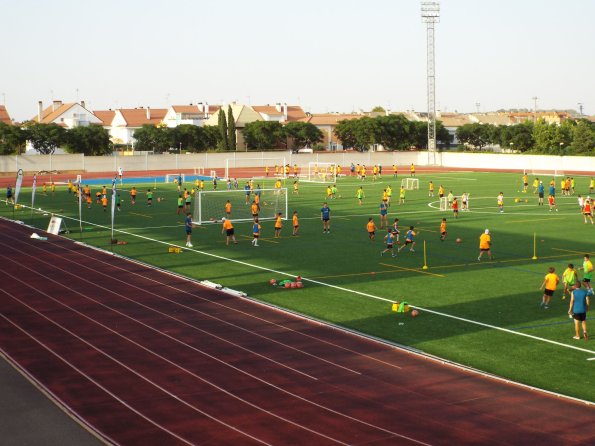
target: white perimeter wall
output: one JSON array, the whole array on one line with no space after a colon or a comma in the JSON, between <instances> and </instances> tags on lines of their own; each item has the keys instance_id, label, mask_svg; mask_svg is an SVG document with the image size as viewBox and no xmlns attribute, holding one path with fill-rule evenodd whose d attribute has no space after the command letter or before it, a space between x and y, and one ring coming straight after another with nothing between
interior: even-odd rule
<instances>
[{"instance_id":1,"label":"white perimeter wall","mask_svg":"<svg viewBox=\"0 0 595 446\"><path fill-rule=\"evenodd\" d=\"M102 172L115 172L120 166L126 171L165 170L192 169L196 167L204 167L206 171L217 168L225 168L226 159L237 160L237 166L262 166L264 158L284 159L291 165L296 164L301 167L307 167L309 162L330 162L337 163L346 168L353 162L369 166L380 164L389 172L395 162L399 166L400 173L407 172L411 163L419 167L428 166L428 152L321 152L310 154L295 154L288 152L247 152L186 154L176 155L172 154L154 155L116 156L84 156L79 154L7 156L0 156L0 173L15 173L19 168L27 172L35 172L43 170ZM458 168L521 171L557 170L563 172L583 172L589 174L595 171L595 157L584 157L474 153L445 152L437 154L437 165L452 169ZM253 164L248 159L255 159Z\"/></svg>"}]
</instances>

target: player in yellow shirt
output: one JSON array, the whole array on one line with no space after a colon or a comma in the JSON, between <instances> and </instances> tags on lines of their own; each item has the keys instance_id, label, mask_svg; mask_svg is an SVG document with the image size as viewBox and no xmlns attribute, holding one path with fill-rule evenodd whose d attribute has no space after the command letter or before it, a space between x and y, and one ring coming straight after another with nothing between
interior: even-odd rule
<instances>
[{"instance_id":1,"label":"player in yellow shirt","mask_svg":"<svg viewBox=\"0 0 595 446\"><path fill-rule=\"evenodd\" d=\"M395 164L393 164L393 177L396 178L397 178L398 174L397 170L397 165Z\"/></svg>"},{"instance_id":2,"label":"player in yellow shirt","mask_svg":"<svg viewBox=\"0 0 595 446\"><path fill-rule=\"evenodd\" d=\"M372 170L373 176L373 181L375 181L377 180L378 172L378 166L376 165L374 165Z\"/></svg>"},{"instance_id":3,"label":"player in yellow shirt","mask_svg":"<svg viewBox=\"0 0 595 446\"><path fill-rule=\"evenodd\" d=\"M523 188L523 193L526 193L528 189L528 178L527 174L524 174L522 178Z\"/></svg>"},{"instance_id":4,"label":"player in yellow shirt","mask_svg":"<svg viewBox=\"0 0 595 446\"><path fill-rule=\"evenodd\" d=\"M536 177L533 182L534 194L536 194L538 190L539 184L539 178Z\"/></svg>"},{"instance_id":5,"label":"player in yellow shirt","mask_svg":"<svg viewBox=\"0 0 595 446\"><path fill-rule=\"evenodd\" d=\"M293 194L298 195L299 195L299 185L298 181L294 181L293 186Z\"/></svg>"},{"instance_id":6,"label":"player in yellow shirt","mask_svg":"<svg viewBox=\"0 0 595 446\"><path fill-rule=\"evenodd\" d=\"M431 180L429 183L429 197L434 197L434 184Z\"/></svg>"},{"instance_id":7,"label":"player in yellow shirt","mask_svg":"<svg viewBox=\"0 0 595 446\"><path fill-rule=\"evenodd\" d=\"M554 293L560 280L558 276L555 273L555 268L549 266L548 273L545 277L540 289L544 289L544 292L540 306L542 308L547 309L549 308L549 304Z\"/></svg>"},{"instance_id":8,"label":"player in yellow shirt","mask_svg":"<svg viewBox=\"0 0 595 446\"><path fill-rule=\"evenodd\" d=\"M411 178L412 177L416 176L415 175L415 166L412 162L410 169Z\"/></svg>"},{"instance_id":9,"label":"player in yellow shirt","mask_svg":"<svg viewBox=\"0 0 595 446\"><path fill-rule=\"evenodd\" d=\"M444 189L442 185L440 185L438 191L439 197L442 198L444 197Z\"/></svg>"},{"instance_id":10,"label":"player in yellow shirt","mask_svg":"<svg viewBox=\"0 0 595 446\"><path fill-rule=\"evenodd\" d=\"M487 252L488 257L489 255L490 260L493 258L491 250L491 235L489 231L489 229L485 229L484 233L480 236L479 247L480 250L479 255L477 260L481 262L481 257L483 256L484 252Z\"/></svg>"},{"instance_id":11,"label":"player in yellow shirt","mask_svg":"<svg viewBox=\"0 0 595 446\"><path fill-rule=\"evenodd\" d=\"M329 199L329 201L332 197L332 189L330 185L328 187L327 185L326 191L327 199Z\"/></svg>"},{"instance_id":12,"label":"player in yellow shirt","mask_svg":"<svg viewBox=\"0 0 595 446\"><path fill-rule=\"evenodd\" d=\"M282 213L280 212L276 215L274 230L275 228L275 233L274 237L277 238L281 237L281 232L283 224L282 223Z\"/></svg>"},{"instance_id":13,"label":"player in yellow shirt","mask_svg":"<svg viewBox=\"0 0 595 446\"><path fill-rule=\"evenodd\" d=\"M365 165L361 167L360 172L360 177L362 181L365 181L366 175L366 167Z\"/></svg>"},{"instance_id":14,"label":"player in yellow shirt","mask_svg":"<svg viewBox=\"0 0 595 446\"><path fill-rule=\"evenodd\" d=\"M299 222L298 215L297 211L294 211L293 214L292 219L293 231L292 235L294 236L298 236L299 228Z\"/></svg>"},{"instance_id":15,"label":"player in yellow shirt","mask_svg":"<svg viewBox=\"0 0 595 446\"><path fill-rule=\"evenodd\" d=\"M258 218L259 212L259 207L255 200L253 201L251 205L251 212L254 219Z\"/></svg>"},{"instance_id":16,"label":"player in yellow shirt","mask_svg":"<svg viewBox=\"0 0 595 446\"><path fill-rule=\"evenodd\" d=\"M231 218L232 209L232 205L230 201L231 200L227 200L225 206L225 210L226 216L227 218Z\"/></svg>"},{"instance_id":17,"label":"player in yellow shirt","mask_svg":"<svg viewBox=\"0 0 595 446\"><path fill-rule=\"evenodd\" d=\"M269 175L269 168L267 165L265 168L265 174L267 178Z\"/></svg>"}]
</instances>

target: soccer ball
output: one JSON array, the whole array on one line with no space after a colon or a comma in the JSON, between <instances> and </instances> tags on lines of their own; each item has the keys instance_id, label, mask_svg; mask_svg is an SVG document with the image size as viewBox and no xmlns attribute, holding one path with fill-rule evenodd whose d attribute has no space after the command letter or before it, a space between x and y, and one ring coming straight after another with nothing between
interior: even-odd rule
<instances>
[{"instance_id":1,"label":"soccer ball","mask_svg":"<svg viewBox=\"0 0 595 446\"><path fill-rule=\"evenodd\" d=\"M525 199L525 203L528 203L530 201L527 199Z\"/></svg>"},{"instance_id":2,"label":"soccer ball","mask_svg":"<svg viewBox=\"0 0 595 446\"><path fill-rule=\"evenodd\" d=\"M462 241L462 239L460 238L456 238L456 243L461 243Z\"/></svg>"},{"instance_id":3,"label":"soccer ball","mask_svg":"<svg viewBox=\"0 0 595 446\"><path fill-rule=\"evenodd\" d=\"M411 311L411 316L414 318L418 316L419 315L419 311L414 309L414 310Z\"/></svg>"},{"instance_id":4,"label":"soccer ball","mask_svg":"<svg viewBox=\"0 0 595 446\"><path fill-rule=\"evenodd\" d=\"M515 200L515 203L519 203L520 201L520 199L519 198L515 198L514 202Z\"/></svg>"}]
</instances>

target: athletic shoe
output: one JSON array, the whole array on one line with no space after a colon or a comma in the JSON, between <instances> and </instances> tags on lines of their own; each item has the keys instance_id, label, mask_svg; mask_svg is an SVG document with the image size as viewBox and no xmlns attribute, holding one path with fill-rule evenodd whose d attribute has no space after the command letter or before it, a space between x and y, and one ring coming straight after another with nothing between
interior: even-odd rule
<instances>
[{"instance_id":1,"label":"athletic shoe","mask_svg":"<svg viewBox=\"0 0 595 446\"><path fill-rule=\"evenodd\" d=\"M410 250L411 252L415 252L414 249L411 248Z\"/></svg>"},{"instance_id":2,"label":"athletic shoe","mask_svg":"<svg viewBox=\"0 0 595 446\"><path fill-rule=\"evenodd\" d=\"M578 336L574 336L573 339L578 340L581 338Z\"/></svg>"},{"instance_id":3,"label":"athletic shoe","mask_svg":"<svg viewBox=\"0 0 595 446\"><path fill-rule=\"evenodd\" d=\"M380 255L383 256L384 254L384 252L381 252Z\"/></svg>"},{"instance_id":4,"label":"athletic shoe","mask_svg":"<svg viewBox=\"0 0 595 446\"><path fill-rule=\"evenodd\" d=\"M393 258L398 257L394 254L392 254L392 256Z\"/></svg>"},{"instance_id":5,"label":"athletic shoe","mask_svg":"<svg viewBox=\"0 0 595 446\"><path fill-rule=\"evenodd\" d=\"M549 309L550 308L547 304L546 306L545 304L544 309Z\"/></svg>"},{"instance_id":6,"label":"athletic shoe","mask_svg":"<svg viewBox=\"0 0 595 446\"><path fill-rule=\"evenodd\" d=\"M481 261L481 257L478 257L477 260L480 261Z\"/></svg>"},{"instance_id":7,"label":"athletic shoe","mask_svg":"<svg viewBox=\"0 0 595 446\"><path fill-rule=\"evenodd\" d=\"M192 248L194 246L190 243L188 243L187 246L188 247Z\"/></svg>"}]
</instances>

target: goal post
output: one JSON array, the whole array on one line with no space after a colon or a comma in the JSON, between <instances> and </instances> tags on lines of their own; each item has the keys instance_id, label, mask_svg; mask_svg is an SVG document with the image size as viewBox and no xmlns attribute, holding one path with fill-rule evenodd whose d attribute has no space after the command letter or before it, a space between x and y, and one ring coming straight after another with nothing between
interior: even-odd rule
<instances>
[{"instance_id":1,"label":"goal post","mask_svg":"<svg viewBox=\"0 0 595 446\"><path fill-rule=\"evenodd\" d=\"M178 177L181 177L182 181L182 183L186 183L186 179L185 174L181 173L171 173L165 175L165 180L164 178L165 183L177 183L178 179Z\"/></svg>"},{"instance_id":2,"label":"goal post","mask_svg":"<svg viewBox=\"0 0 595 446\"><path fill-rule=\"evenodd\" d=\"M319 162L309 162L308 165L307 175L301 180L306 182L323 183L335 183L337 178L337 163Z\"/></svg>"},{"instance_id":3,"label":"goal post","mask_svg":"<svg viewBox=\"0 0 595 446\"><path fill-rule=\"evenodd\" d=\"M256 157L252 158L225 158L225 178L241 178L266 177L266 168L269 167L269 176L273 177L277 176L285 178L286 157Z\"/></svg>"},{"instance_id":4,"label":"goal post","mask_svg":"<svg viewBox=\"0 0 595 446\"><path fill-rule=\"evenodd\" d=\"M419 179L415 178L403 178L401 182L401 186L406 190L419 190Z\"/></svg>"},{"instance_id":5,"label":"goal post","mask_svg":"<svg viewBox=\"0 0 595 446\"><path fill-rule=\"evenodd\" d=\"M258 216L260 221L269 220L274 220L280 211L282 214L282 219L288 220L288 199L287 188L270 189L258 189L251 191L247 198L247 194L245 190L240 189L236 190L224 190L202 191L197 192L194 202L193 217L194 222L199 225L213 223L219 223L223 217L230 218L233 222L253 221L252 204L255 199L255 195L259 193L260 201ZM231 205L231 215L226 214L226 205L228 201Z\"/></svg>"}]
</instances>

